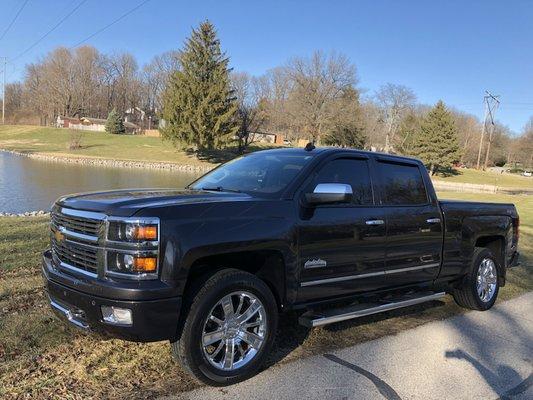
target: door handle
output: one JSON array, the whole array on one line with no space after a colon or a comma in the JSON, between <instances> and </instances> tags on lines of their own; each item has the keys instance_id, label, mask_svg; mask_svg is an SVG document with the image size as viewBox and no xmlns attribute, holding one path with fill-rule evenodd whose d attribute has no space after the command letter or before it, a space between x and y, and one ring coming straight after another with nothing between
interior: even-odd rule
<instances>
[{"instance_id":1,"label":"door handle","mask_svg":"<svg viewBox=\"0 0 533 400\"><path fill-rule=\"evenodd\" d=\"M368 220L365 222L367 226L368 225L382 225L384 224L384 220L377 219L375 220Z\"/></svg>"},{"instance_id":2,"label":"door handle","mask_svg":"<svg viewBox=\"0 0 533 400\"><path fill-rule=\"evenodd\" d=\"M430 218L426 220L427 223L432 224L438 224L442 221L441 220L440 218Z\"/></svg>"}]
</instances>

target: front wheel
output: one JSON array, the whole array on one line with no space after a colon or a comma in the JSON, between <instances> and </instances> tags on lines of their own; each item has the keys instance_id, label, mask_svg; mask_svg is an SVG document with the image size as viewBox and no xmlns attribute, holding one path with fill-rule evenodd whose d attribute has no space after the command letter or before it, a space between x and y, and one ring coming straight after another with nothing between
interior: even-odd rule
<instances>
[{"instance_id":1,"label":"front wheel","mask_svg":"<svg viewBox=\"0 0 533 400\"><path fill-rule=\"evenodd\" d=\"M454 298L457 304L466 308L482 311L490 309L495 303L499 291L498 270L499 266L497 260L489 249L483 248L476 248L474 252L472 264L469 272L460 288L456 289L453 293Z\"/></svg>"},{"instance_id":2,"label":"front wheel","mask_svg":"<svg viewBox=\"0 0 533 400\"><path fill-rule=\"evenodd\" d=\"M276 302L268 286L254 275L238 270L222 270L210 277L195 295L186 318L180 339L171 344L173 353L185 369L201 381L213 385L228 385L247 379L257 372L271 349L277 327L278 312Z\"/></svg>"}]
</instances>

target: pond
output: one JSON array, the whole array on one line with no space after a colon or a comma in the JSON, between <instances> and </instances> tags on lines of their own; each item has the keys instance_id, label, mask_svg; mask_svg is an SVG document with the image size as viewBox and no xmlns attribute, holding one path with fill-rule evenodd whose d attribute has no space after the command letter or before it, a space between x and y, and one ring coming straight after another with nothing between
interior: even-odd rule
<instances>
[{"instance_id":1,"label":"pond","mask_svg":"<svg viewBox=\"0 0 533 400\"><path fill-rule=\"evenodd\" d=\"M0 152L0 212L19 213L37 210L49 210L52 203L59 197L65 194L99 190L130 188L182 188L202 174L198 172L187 172L163 170L93 166L43 161L15 155L8 153Z\"/></svg>"}]
</instances>

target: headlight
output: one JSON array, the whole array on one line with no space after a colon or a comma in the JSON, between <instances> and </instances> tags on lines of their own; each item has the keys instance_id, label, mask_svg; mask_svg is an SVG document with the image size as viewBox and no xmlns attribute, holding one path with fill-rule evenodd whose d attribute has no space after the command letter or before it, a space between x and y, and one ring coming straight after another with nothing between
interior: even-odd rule
<instances>
[{"instance_id":1,"label":"headlight","mask_svg":"<svg viewBox=\"0 0 533 400\"><path fill-rule=\"evenodd\" d=\"M118 275L124 277L137 277L148 278L157 276L157 266L158 260L155 254L149 252L145 252L137 254L126 253L119 251L112 251L108 250L107 255L107 260L106 271L108 275Z\"/></svg>"},{"instance_id":2,"label":"headlight","mask_svg":"<svg viewBox=\"0 0 533 400\"><path fill-rule=\"evenodd\" d=\"M108 240L118 241L133 242L154 241L158 240L158 223L149 223L138 221L127 222L117 221L110 221L108 229Z\"/></svg>"},{"instance_id":3,"label":"headlight","mask_svg":"<svg viewBox=\"0 0 533 400\"><path fill-rule=\"evenodd\" d=\"M107 224L105 262L105 274L109 276L132 279L156 279L158 276L158 259L160 239L159 226L159 219L150 217L138 217L128 218L108 217Z\"/></svg>"}]
</instances>

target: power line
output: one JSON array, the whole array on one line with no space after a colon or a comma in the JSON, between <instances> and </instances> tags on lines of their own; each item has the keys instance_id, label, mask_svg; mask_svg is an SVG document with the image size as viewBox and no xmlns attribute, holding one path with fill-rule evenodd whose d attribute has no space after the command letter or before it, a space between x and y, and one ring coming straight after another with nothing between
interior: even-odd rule
<instances>
[{"instance_id":1,"label":"power line","mask_svg":"<svg viewBox=\"0 0 533 400\"><path fill-rule=\"evenodd\" d=\"M119 17L108 24L82 40L71 47L72 48L77 47L93 37L97 35L110 27L121 20L129 15L141 7L145 4L151 0L145 0Z\"/></svg>"},{"instance_id":2,"label":"power line","mask_svg":"<svg viewBox=\"0 0 533 400\"><path fill-rule=\"evenodd\" d=\"M68 18L82 6L87 0L82 0L78 5L62 18L55 25L36 41L22 52L11 60L12 61L19 59L21 57L26 54L32 49L39 43L43 40L56 29Z\"/></svg>"},{"instance_id":3,"label":"power line","mask_svg":"<svg viewBox=\"0 0 533 400\"><path fill-rule=\"evenodd\" d=\"M480 169L481 156L483 147L483 143L484 137L487 132L487 123L490 117L489 140L488 138L487 150L485 156L484 168L483 169L487 168L490 149L493 137L494 127L495 123L494 116L496 110L500 104L499 95L493 95L487 90L483 100L485 112L482 128L477 160L476 169Z\"/></svg>"},{"instance_id":4,"label":"power line","mask_svg":"<svg viewBox=\"0 0 533 400\"><path fill-rule=\"evenodd\" d=\"M7 33L15 22L20 14L22 12L29 0L25 0L9 24L4 31L0 37L0 41L4 38Z\"/></svg>"},{"instance_id":5,"label":"power line","mask_svg":"<svg viewBox=\"0 0 533 400\"><path fill-rule=\"evenodd\" d=\"M76 47L107 29L118 22L126 17L141 7L145 4L151 0L145 0L136 6L120 16L105 26L97 30L97 31L80 41L75 45L70 48ZM82 5L88 0L84 0L64 17L48 32L23 52L16 57L10 60L10 64L11 62L21 57L34 47L49 34L54 30L66 19L71 15ZM20 67L16 67L10 72L9 76L20 69Z\"/></svg>"}]
</instances>

